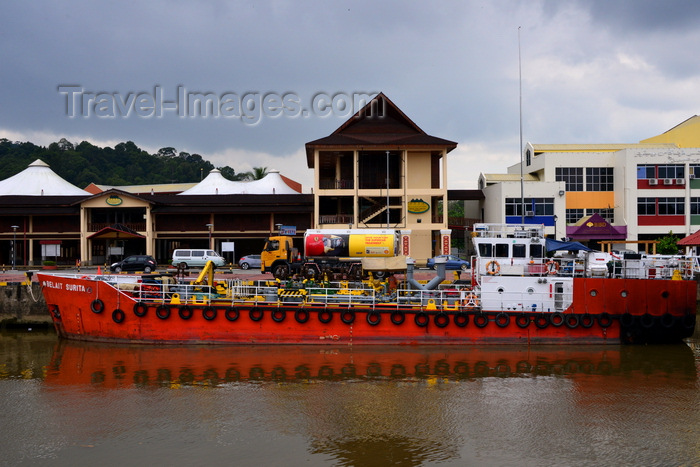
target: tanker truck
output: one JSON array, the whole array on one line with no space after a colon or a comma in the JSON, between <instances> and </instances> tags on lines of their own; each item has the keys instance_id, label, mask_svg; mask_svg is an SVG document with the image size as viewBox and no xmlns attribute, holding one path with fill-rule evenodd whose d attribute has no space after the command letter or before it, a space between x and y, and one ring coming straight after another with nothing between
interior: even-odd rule
<instances>
[{"instance_id":1,"label":"tanker truck","mask_svg":"<svg viewBox=\"0 0 700 467\"><path fill-rule=\"evenodd\" d=\"M292 238L288 236L272 236L267 239L261 255L261 272L271 272L275 278L284 279L292 275L300 275L307 278L333 278L363 279L365 270L372 270L377 276L405 270L406 266L405 257L399 255L399 231L387 229L308 229L304 235L304 249L303 253L293 246Z\"/></svg>"}]
</instances>

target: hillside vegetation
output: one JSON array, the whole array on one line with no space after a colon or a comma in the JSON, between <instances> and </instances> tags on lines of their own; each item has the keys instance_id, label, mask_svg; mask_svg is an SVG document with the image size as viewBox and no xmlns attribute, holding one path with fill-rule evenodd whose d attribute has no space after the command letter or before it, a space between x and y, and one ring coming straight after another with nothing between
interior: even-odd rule
<instances>
[{"instance_id":1,"label":"hillside vegetation","mask_svg":"<svg viewBox=\"0 0 700 467\"><path fill-rule=\"evenodd\" d=\"M216 167L198 154L179 152L174 148L166 147L159 150L157 154L149 154L130 141L117 144L114 148L108 147L100 148L86 141L75 145L63 139L46 147L38 146L30 142L13 142L3 138L0 141L0 181L20 172L37 159L43 160L61 177L80 188L84 188L91 183L116 186L131 185L198 182ZM237 174L230 166L218 167L223 176L231 180L255 179L257 174L248 172Z\"/></svg>"}]
</instances>

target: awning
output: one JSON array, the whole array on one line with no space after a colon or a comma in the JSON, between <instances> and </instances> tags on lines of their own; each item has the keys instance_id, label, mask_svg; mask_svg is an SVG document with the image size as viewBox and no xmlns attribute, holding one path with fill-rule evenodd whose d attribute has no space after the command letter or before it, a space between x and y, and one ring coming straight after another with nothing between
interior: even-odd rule
<instances>
[{"instance_id":1,"label":"awning","mask_svg":"<svg viewBox=\"0 0 700 467\"><path fill-rule=\"evenodd\" d=\"M696 246L700 245L700 230L699 230L694 233L682 239L677 242L677 245L682 246Z\"/></svg>"},{"instance_id":2,"label":"awning","mask_svg":"<svg viewBox=\"0 0 700 467\"><path fill-rule=\"evenodd\" d=\"M578 242L573 241L565 242L547 238L546 241L546 248L547 252L556 251L593 251L592 249Z\"/></svg>"},{"instance_id":3,"label":"awning","mask_svg":"<svg viewBox=\"0 0 700 467\"><path fill-rule=\"evenodd\" d=\"M123 225L119 224L115 224L111 226L106 227L91 235L86 238L91 239L107 239L118 238L122 239L139 238L146 238L146 237L127 227Z\"/></svg>"},{"instance_id":4,"label":"awning","mask_svg":"<svg viewBox=\"0 0 700 467\"><path fill-rule=\"evenodd\" d=\"M627 237L627 226L613 226L597 213L590 216L580 219L575 225L566 227L566 236L573 239L590 240L625 240Z\"/></svg>"}]
</instances>

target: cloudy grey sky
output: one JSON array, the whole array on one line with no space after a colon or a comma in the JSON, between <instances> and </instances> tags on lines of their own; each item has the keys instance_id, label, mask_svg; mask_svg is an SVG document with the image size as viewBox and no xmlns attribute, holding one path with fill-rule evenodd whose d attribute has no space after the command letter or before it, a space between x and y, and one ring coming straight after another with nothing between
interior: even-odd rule
<instances>
[{"instance_id":1,"label":"cloudy grey sky","mask_svg":"<svg viewBox=\"0 0 700 467\"><path fill-rule=\"evenodd\" d=\"M0 138L46 145L61 138L107 146L130 140L152 153L165 146L199 154L216 165L246 171L255 166L274 168L304 184L305 193L312 184L312 171L305 166L304 143L329 135L349 117L340 104L356 94L383 92L428 134L458 142L458 147L448 156L449 189L475 188L479 172L498 173L519 161L519 26L522 70L522 123L524 143L632 143L662 133L700 111L700 62L696 46L700 43L700 2L667 0L494 1L486 0L427 2L325 1L118 1L39 1L5 3L0 34ZM199 114L182 102L207 93L219 116ZM323 96L336 97L337 109L324 106Z\"/></svg>"}]
</instances>

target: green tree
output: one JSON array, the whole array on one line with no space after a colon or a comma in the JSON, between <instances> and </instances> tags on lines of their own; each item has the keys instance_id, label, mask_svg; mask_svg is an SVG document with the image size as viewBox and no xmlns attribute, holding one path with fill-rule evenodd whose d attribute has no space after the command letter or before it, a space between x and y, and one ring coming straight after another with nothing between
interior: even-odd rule
<instances>
[{"instance_id":1,"label":"green tree","mask_svg":"<svg viewBox=\"0 0 700 467\"><path fill-rule=\"evenodd\" d=\"M659 243L657 245L657 253L667 255L673 255L678 253L678 248L677 244L678 238L674 236L672 231L669 231L669 234L665 236L658 239Z\"/></svg>"},{"instance_id":2,"label":"green tree","mask_svg":"<svg viewBox=\"0 0 700 467\"><path fill-rule=\"evenodd\" d=\"M0 180L8 178L26 169L28 165L37 159L44 160L59 176L82 189L92 183L100 185L124 185L197 182L216 167L197 153L179 152L173 147L162 147L156 154L150 154L129 141L116 144L114 148L108 147L101 148L86 141L74 145L65 139L52 143L47 147L37 146L29 142L13 142L5 138L0 138ZM241 180L244 174L235 172L230 166L221 171L225 177L232 180ZM250 179L262 178L266 173L266 168L256 168L256 172L250 172Z\"/></svg>"},{"instance_id":3,"label":"green tree","mask_svg":"<svg viewBox=\"0 0 700 467\"><path fill-rule=\"evenodd\" d=\"M253 167L253 171L243 173L241 180L259 180L265 177L268 173L267 167Z\"/></svg>"}]
</instances>

